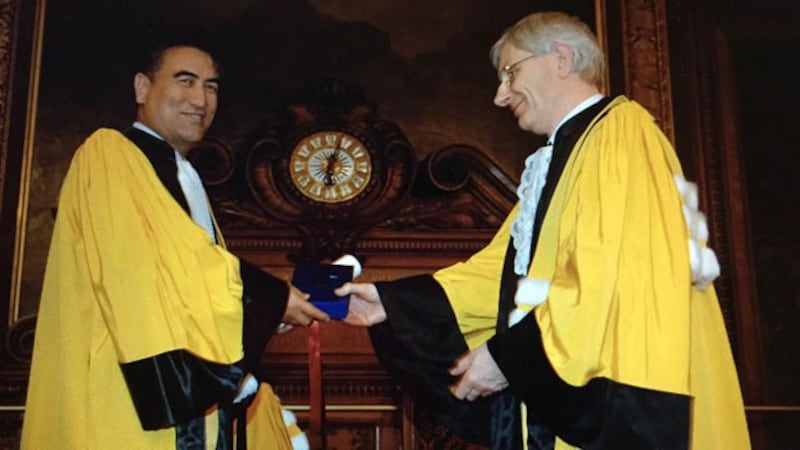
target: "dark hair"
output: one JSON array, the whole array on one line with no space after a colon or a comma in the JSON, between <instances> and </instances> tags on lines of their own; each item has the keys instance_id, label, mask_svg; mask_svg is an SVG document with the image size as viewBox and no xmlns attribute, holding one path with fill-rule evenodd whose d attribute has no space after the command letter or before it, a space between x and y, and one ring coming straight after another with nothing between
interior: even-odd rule
<instances>
[{"instance_id":1,"label":"dark hair","mask_svg":"<svg viewBox=\"0 0 800 450\"><path fill-rule=\"evenodd\" d=\"M152 79L160 67L165 52L169 49L177 47L192 47L203 51L210 55L221 79L222 69L220 61L217 55L217 50L212 41L211 35L207 30L198 28L177 30L173 26L167 31L152 29L145 33L143 44L134 61L132 73L143 73Z\"/></svg>"}]
</instances>

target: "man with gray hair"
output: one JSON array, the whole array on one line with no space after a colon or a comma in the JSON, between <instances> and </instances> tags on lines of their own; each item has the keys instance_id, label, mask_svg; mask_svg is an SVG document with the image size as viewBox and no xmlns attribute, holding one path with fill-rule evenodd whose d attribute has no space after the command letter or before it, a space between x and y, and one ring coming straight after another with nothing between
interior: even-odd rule
<instances>
[{"instance_id":1,"label":"man with gray hair","mask_svg":"<svg viewBox=\"0 0 800 450\"><path fill-rule=\"evenodd\" d=\"M739 384L713 283L720 270L715 255L706 245L708 234L704 216L698 210L696 186L685 180L674 149L645 109L624 97L606 98L600 91L605 71L604 56L588 25L559 11L528 15L507 30L492 47L491 58L500 80L493 103L512 112L520 128L547 137L547 144L527 157L518 192L519 201L488 246L467 260L429 275L375 284L348 284L338 292L351 295L349 324L368 325L379 358L417 398L427 399L438 419L469 439L487 438L491 448L679 449L750 448Z\"/></svg>"}]
</instances>

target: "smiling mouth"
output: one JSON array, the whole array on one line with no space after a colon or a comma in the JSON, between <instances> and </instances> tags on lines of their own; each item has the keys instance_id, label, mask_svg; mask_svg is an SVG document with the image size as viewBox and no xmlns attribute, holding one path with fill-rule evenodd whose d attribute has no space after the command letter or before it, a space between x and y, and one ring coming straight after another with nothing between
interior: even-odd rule
<instances>
[{"instance_id":1,"label":"smiling mouth","mask_svg":"<svg viewBox=\"0 0 800 450\"><path fill-rule=\"evenodd\" d=\"M197 123L202 123L204 118L204 114L200 113L183 113L183 115L189 119L189 120L199 122Z\"/></svg>"}]
</instances>

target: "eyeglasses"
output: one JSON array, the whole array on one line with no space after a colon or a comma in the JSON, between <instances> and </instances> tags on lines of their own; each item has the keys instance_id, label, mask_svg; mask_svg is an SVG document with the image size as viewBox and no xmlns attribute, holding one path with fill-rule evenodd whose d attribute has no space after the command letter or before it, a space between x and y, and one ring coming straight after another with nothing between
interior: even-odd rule
<instances>
[{"instance_id":1,"label":"eyeglasses","mask_svg":"<svg viewBox=\"0 0 800 450\"><path fill-rule=\"evenodd\" d=\"M517 70L519 65L524 62L537 56L538 55L529 55L510 64L503 66L500 70L500 79L501 83L511 83Z\"/></svg>"}]
</instances>

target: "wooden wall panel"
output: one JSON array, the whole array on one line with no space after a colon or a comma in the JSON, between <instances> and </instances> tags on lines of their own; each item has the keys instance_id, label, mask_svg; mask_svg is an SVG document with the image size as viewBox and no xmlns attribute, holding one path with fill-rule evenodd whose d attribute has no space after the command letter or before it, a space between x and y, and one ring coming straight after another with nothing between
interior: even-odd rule
<instances>
[{"instance_id":1,"label":"wooden wall panel","mask_svg":"<svg viewBox=\"0 0 800 450\"><path fill-rule=\"evenodd\" d=\"M716 285L721 298L741 381L754 448L783 448L783 442L796 441L800 394L794 373L800 360L796 347L798 326L796 301L800 286L790 274L796 271L798 256L796 230L800 223L800 210L796 201L794 168L798 163L797 152L791 150L798 140L793 117L797 102L794 76L786 71L785 57L796 51L800 30L796 25L800 14L795 1L772 0L765 2L736 1L727 3L678 1L669 3L668 16L673 47L681 50L671 53L679 146L689 150L691 167L703 187L703 201L710 216L711 242L721 257L723 275Z\"/></svg>"}]
</instances>

